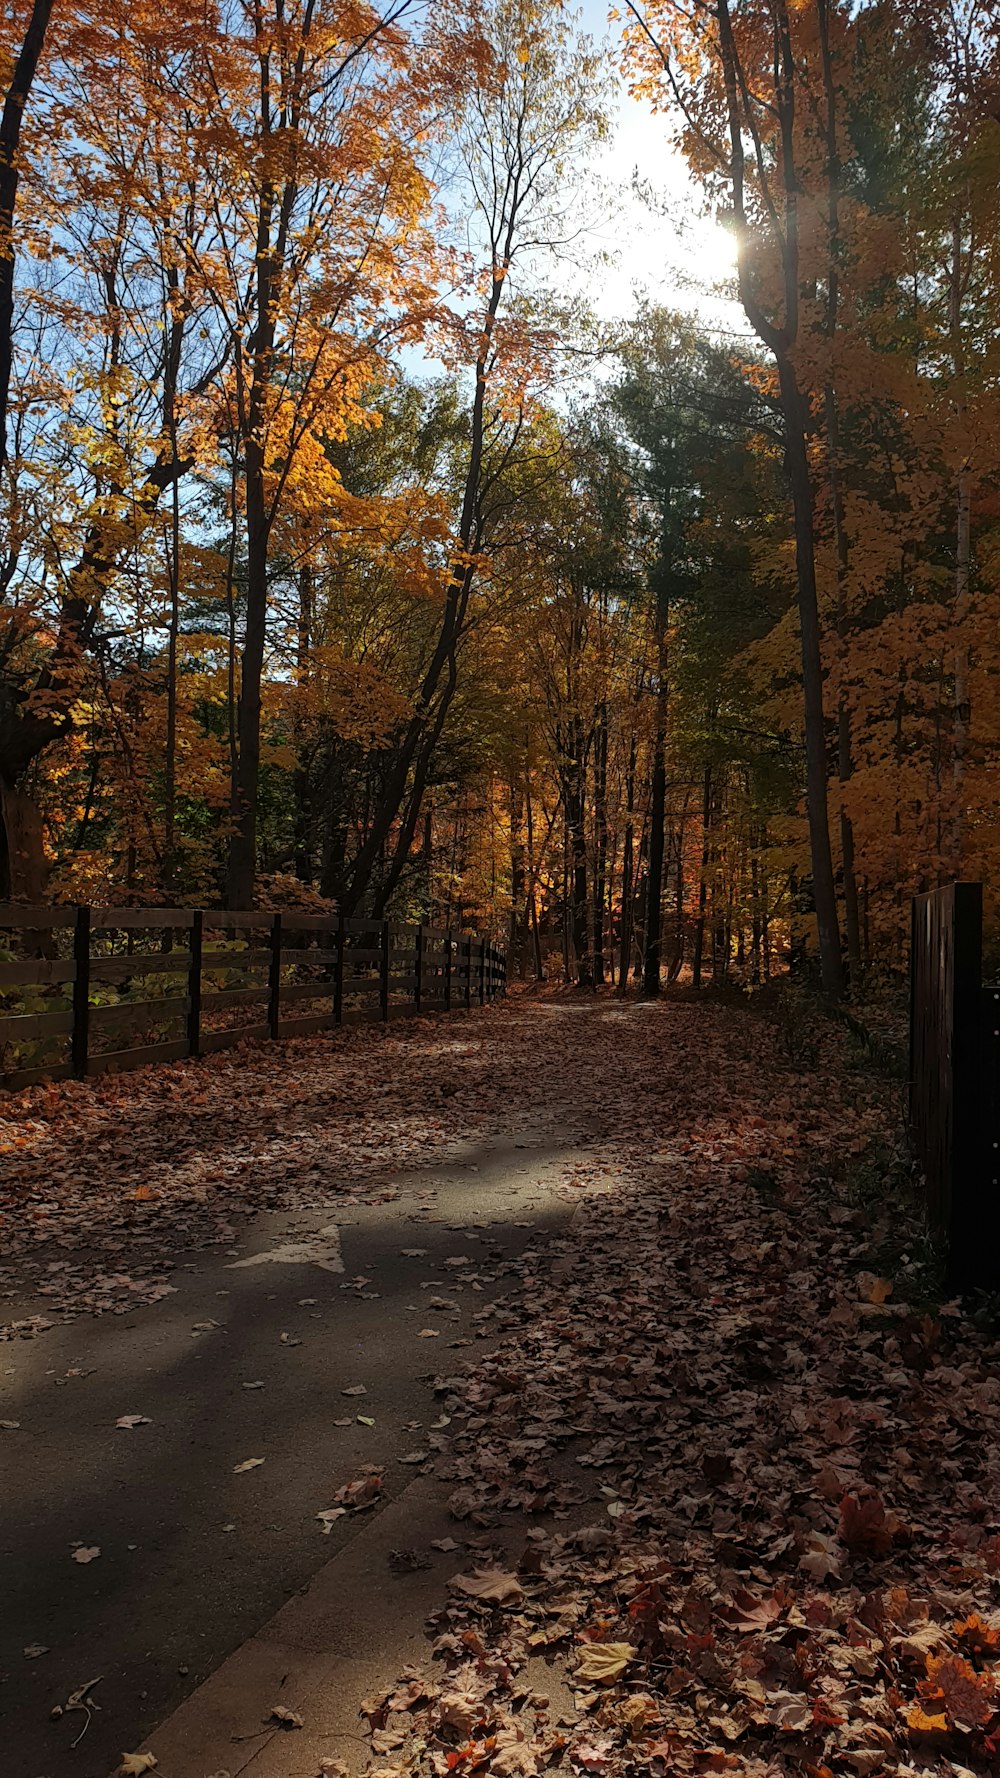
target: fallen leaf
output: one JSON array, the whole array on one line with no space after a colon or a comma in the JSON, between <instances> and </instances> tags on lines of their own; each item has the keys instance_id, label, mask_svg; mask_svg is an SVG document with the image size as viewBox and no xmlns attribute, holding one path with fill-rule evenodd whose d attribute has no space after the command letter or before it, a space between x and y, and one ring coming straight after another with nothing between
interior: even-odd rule
<instances>
[{"instance_id":1,"label":"fallen leaf","mask_svg":"<svg viewBox=\"0 0 1000 1778\"><path fill-rule=\"evenodd\" d=\"M577 1652L576 1677L590 1683L611 1684L621 1678L626 1668L635 1657L636 1651L632 1644L615 1642L604 1643L593 1642L582 1645Z\"/></svg>"},{"instance_id":2,"label":"fallen leaf","mask_svg":"<svg viewBox=\"0 0 1000 1778\"><path fill-rule=\"evenodd\" d=\"M156 1768L158 1763L156 1757L150 1752L124 1754L114 1778L142 1778L142 1775Z\"/></svg>"},{"instance_id":3,"label":"fallen leaf","mask_svg":"<svg viewBox=\"0 0 1000 1778\"><path fill-rule=\"evenodd\" d=\"M279 1705L272 1708L268 1720L276 1722L288 1729L303 1728L303 1719L299 1714L284 1706Z\"/></svg>"},{"instance_id":4,"label":"fallen leaf","mask_svg":"<svg viewBox=\"0 0 1000 1778\"><path fill-rule=\"evenodd\" d=\"M941 1657L930 1655L927 1659L927 1678L918 1688L933 1713L943 1708L948 1719L960 1728L969 1730L987 1723L993 1715L996 1693L992 1675L978 1674L971 1664L959 1656L949 1654Z\"/></svg>"},{"instance_id":5,"label":"fallen leaf","mask_svg":"<svg viewBox=\"0 0 1000 1778\"><path fill-rule=\"evenodd\" d=\"M874 1489L864 1489L844 1496L840 1506L841 1537L851 1552L873 1559L883 1558L891 1550L898 1521L888 1514L880 1498Z\"/></svg>"},{"instance_id":6,"label":"fallen leaf","mask_svg":"<svg viewBox=\"0 0 1000 1778\"><path fill-rule=\"evenodd\" d=\"M497 1571L482 1574L468 1575L459 1575L453 1578L449 1585L467 1596L485 1603L502 1604L516 1602L523 1598L523 1589L515 1574Z\"/></svg>"},{"instance_id":7,"label":"fallen leaf","mask_svg":"<svg viewBox=\"0 0 1000 1778\"><path fill-rule=\"evenodd\" d=\"M862 1301L874 1305L881 1305L892 1295L893 1289L892 1281L863 1271L858 1276L857 1280L859 1295Z\"/></svg>"},{"instance_id":8,"label":"fallen leaf","mask_svg":"<svg viewBox=\"0 0 1000 1778\"><path fill-rule=\"evenodd\" d=\"M71 1559L80 1564L87 1564L100 1557L101 1551L100 1546L80 1546L73 1551Z\"/></svg>"},{"instance_id":9,"label":"fallen leaf","mask_svg":"<svg viewBox=\"0 0 1000 1778\"><path fill-rule=\"evenodd\" d=\"M908 1728L913 1732L919 1734L934 1734L947 1733L948 1727L947 1717L942 1713L934 1714L925 1712L921 1706L914 1704L908 1711L906 1720Z\"/></svg>"},{"instance_id":10,"label":"fallen leaf","mask_svg":"<svg viewBox=\"0 0 1000 1778\"><path fill-rule=\"evenodd\" d=\"M263 1465L265 1459L261 1457L254 1457L245 1460L234 1467L233 1474L239 1474L244 1473Z\"/></svg>"},{"instance_id":11,"label":"fallen leaf","mask_svg":"<svg viewBox=\"0 0 1000 1778\"><path fill-rule=\"evenodd\" d=\"M370 1473L343 1485L336 1493L335 1500L344 1507L354 1510L362 1510L373 1504L380 1494L382 1487L382 1476L378 1473Z\"/></svg>"},{"instance_id":12,"label":"fallen leaf","mask_svg":"<svg viewBox=\"0 0 1000 1778\"><path fill-rule=\"evenodd\" d=\"M133 1429L138 1426L152 1423L150 1417L139 1414L129 1414L120 1417L115 1421L116 1428L125 1429Z\"/></svg>"}]
</instances>

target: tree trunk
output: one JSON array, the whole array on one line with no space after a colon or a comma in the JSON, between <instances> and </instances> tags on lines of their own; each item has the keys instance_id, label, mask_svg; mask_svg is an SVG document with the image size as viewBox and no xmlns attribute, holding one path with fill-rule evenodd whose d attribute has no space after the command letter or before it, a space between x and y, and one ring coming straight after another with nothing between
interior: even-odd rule
<instances>
[{"instance_id":1,"label":"tree trunk","mask_svg":"<svg viewBox=\"0 0 1000 1778\"><path fill-rule=\"evenodd\" d=\"M686 793L684 806L676 833L675 925L674 952L667 979L673 984L679 976L684 962L684 839L687 817L688 792Z\"/></svg>"},{"instance_id":2,"label":"tree trunk","mask_svg":"<svg viewBox=\"0 0 1000 1778\"><path fill-rule=\"evenodd\" d=\"M757 986L761 985L762 969L762 933L760 879L760 867L757 847L751 828L750 866L751 878L751 985Z\"/></svg>"},{"instance_id":3,"label":"tree trunk","mask_svg":"<svg viewBox=\"0 0 1000 1778\"><path fill-rule=\"evenodd\" d=\"M631 735L626 773L626 805L623 853L621 902L621 925L619 955L619 995L624 995L628 988L631 954L633 919L634 824L636 768L637 762L638 738L634 727Z\"/></svg>"},{"instance_id":4,"label":"tree trunk","mask_svg":"<svg viewBox=\"0 0 1000 1778\"><path fill-rule=\"evenodd\" d=\"M531 791L530 768L526 751L525 798L528 871L529 875L527 910L529 915L534 958L535 978L538 983L545 979L541 948L537 903L538 867L535 854L533 808Z\"/></svg>"},{"instance_id":5,"label":"tree trunk","mask_svg":"<svg viewBox=\"0 0 1000 1778\"><path fill-rule=\"evenodd\" d=\"M712 766L709 762L705 768L703 786L703 832L702 853L698 897L698 911L695 930L692 965L692 981L695 989L700 991L703 962L707 909L708 873L711 851L712 789L713 779Z\"/></svg>"},{"instance_id":6,"label":"tree trunk","mask_svg":"<svg viewBox=\"0 0 1000 1778\"><path fill-rule=\"evenodd\" d=\"M526 868L523 825L524 813L524 784L519 772L512 772L509 783L510 855L511 892L508 942L510 975L523 977L527 960L524 942L527 921Z\"/></svg>"},{"instance_id":7,"label":"tree trunk","mask_svg":"<svg viewBox=\"0 0 1000 1778\"><path fill-rule=\"evenodd\" d=\"M179 630L180 575L180 532L179 487L174 483L171 522L171 539L168 554L168 575L170 608L168 625L164 811L163 884L168 904L172 902L176 890L177 868L176 843L177 667Z\"/></svg>"},{"instance_id":8,"label":"tree trunk","mask_svg":"<svg viewBox=\"0 0 1000 1778\"><path fill-rule=\"evenodd\" d=\"M565 796L570 858L571 925L577 985L585 989L595 988L590 943L590 918L585 821L585 767L582 726L579 716L573 715L570 731L571 757L566 761L565 778Z\"/></svg>"},{"instance_id":9,"label":"tree trunk","mask_svg":"<svg viewBox=\"0 0 1000 1778\"><path fill-rule=\"evenodd\" d=\"M608 847L607 788L608 730L608 709L606 700L601 700L595 732L594 779L595 863L593 889L593 972L595 985L603 985L605 980L605 901Z\"/></svg>"},{"instance_id":10,"label":"tree trunk","mask_svg":"<svg viewBox=\"0 0 1000 1778\"><path fill-rule=\"evenodd\" d=\"M848 967L851 984L856 987L861 977L861 948L853 825L846 806L845 790L853 771L850 715L843 680L849 623L847 601L849 550L844 520L839 458L839 416L834 382L828 381L823 397L827 425L829 479L836 559L837 591L837 626L841 673L837 708L838 770L840 785L840 830ZM837 84L830 33L830 0L816 0L825 102L828 263L825 331L832 348L839 322L841 245L840 208L842 173L839 145Z\"/></svg>"},{"instance_id":11,"label":"tree trunk","mask_svg":"<svg viewBox=\"0 0 1000 1778\"><path fill-rule=\"evenodd\" d=\"M646 925L643 973L643 993L650 997L658 996L661 988L662 913L666 786L667 679L666 641L669 601L664 564L657 592L656 612L657 680L656 710L651 787L649 855L646 892Z\"/></svg>"},{"instance_id":12,"label":"tree trunk","mask_svg":"<svg viewBox=\"0 0 1000 1778\"><path fill-rule=\"evenodd\" d=\"M967 458L963 458L956 481L956 541L953 627L957 638L954 660L953 729L953 767L952 868L955 879L961 876L965 826L964 787L970 719L969 653L965 630L970 605L972 479ZM963 253L961 223L957 217L953 226L950 302L950 322L956 411L960 426L965 426L967 403L964 383L966 366L962 333Z\"/></svg>"},{"instance_id":13,"label":"tree trunk","mask_svg":"<svg viewBox=\"0 0 1000 1778\"><path fill-rule=\"evenodd\" d=\"M7 418L13 355L14 291L16 256L14 227L19 176L19 155L25 110L37 69L53 7L53 0L35 0L6 95L0 122L0 472L5 465L7 456Z\"/></svg>"},{"instance_id":14,"label":"tree trunk","mask_svg":"<svg viewBox=\"0 0 1000 1778\"><path fill-rule=\"evenodd\" d=\"M266 637L269 527L266 505L263 447L255 437L246 438L247 595L246 620L237 715L237 749L235 826L230 847L228 878L228 905L236 910L252 908L256 867L258 802L261 742L261 690Z\"/></svg>"},{"instance_id":15,"label":"tree trunk","mask_svg":"<svg viewBox=\"0 0 1000 1778\"><path fill-rule=\"evenodd\" d=\"M562 907L562 946L563 980L568 986L572 981L571 958L571 920L572 916L570 835L568 805L564 791L563 804L564 813L563 830L563 884Z\"/></svg>"},{"instance_id":16,"label":"tree trunk","mask_svg":"<svg viewBox=\"0 0 1000 1778\"><path fill-rule=\"evenodd\" d=\"M806 407L791 360L783 354L778 359L779 380L786 423L786 462L792 492L800 633L806 760L806 803L810 843L811 869L819 944L822 986L827 994L839 998L844 984L828 811L827 757L819 619L816 583L813 499L806 441Z\"/></svg>"},{"instance_id":17,"label":"tree trunk","mask_svg":"<svg viewBox=\"0 0 1000 1778\"><path fill-rule=\"evenodd\" d=\"M315 871L309 760L307 754L307 723L304 705L310 682L310 655L313 637L313 610L314 600L313 571L309 562L303 562L298 573L298 604L296 650L296 697L293 731L295 750L295 765L293 775L294 824L294 861L296 878L302 882L312 882Z\"/></svg>"},{"instance_id":18,"label":"tree trunk","mask_svg":"<svg viewBox=\"0 0 1000 1778\"><path fill-rule=\"evenodd\" d=\"M48 869L44 848L42 817L37 805L24 793L0 776L0 899L39 903L44 900Z\"/></svg>"}]
</instances>

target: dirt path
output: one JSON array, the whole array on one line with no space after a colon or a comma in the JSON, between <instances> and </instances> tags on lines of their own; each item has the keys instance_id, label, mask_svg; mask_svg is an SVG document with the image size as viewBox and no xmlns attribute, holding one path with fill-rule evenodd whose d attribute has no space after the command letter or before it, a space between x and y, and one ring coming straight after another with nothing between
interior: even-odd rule
<instances>
[{"instance_id":1,"label":"dirt path","mask_svg":"<svg viewBox=\"0 0 1000 1778\"><path fill-rule=\"evenodd\" d=\"M395 1609L378 1521L411 1527L397 1560L409 1649L429 1605L438 1611L438 1661L399 1688L394 1637L367 1651L385 1690L370 1703L374 1767L529 1778L553 1762L572 1772L629 1771L839 1772L990 1770L996 1710L989 1626L999 1568L996 1348L965 1322L913 1312L899 1300L922 1276L897 1204L863 1215L851 1195L887 1118L878 1083L849 1068L829 1032L812 1076L787 1068L762 1020L729 1008L520 1001L467 1019L167 1071L88 1091L61 1089L14 1126L8 1156L19 1245L9 1286L33 1272L52 1281L47 1331L33 1335L38 1302L15 1296L16 1338L0 1350L18 1495L3 1538L5 1745L18 1753L10 1778L105 1778L116 1758L329 1558L358 1546L385 1609ZM326 1649L312 1624L306 1728L261 1732L258 1692L229 1700L239 1727L228 1770L312 1777L325 1755L361 1765L343 1622ZM49 1709L100 1672L96 1713L75 1751L82 1713L47 1721ZM555 1709L522 1676L547 1655L576 1687ZM420 1532L442 1487L450 1504L451 1538ZM407 1520L405 1483L416 1475L425 1505ZM373 1470L382 1478L376 1505L354 1510ZM208 1778L206 1771L164 1763L165 1778ZM346 1505L327 1538L314 1515ZM985 1628L953 1630L976 1609ZM77 1562L71 1543L102 1554Z\"/></svg>"}]
</instances>

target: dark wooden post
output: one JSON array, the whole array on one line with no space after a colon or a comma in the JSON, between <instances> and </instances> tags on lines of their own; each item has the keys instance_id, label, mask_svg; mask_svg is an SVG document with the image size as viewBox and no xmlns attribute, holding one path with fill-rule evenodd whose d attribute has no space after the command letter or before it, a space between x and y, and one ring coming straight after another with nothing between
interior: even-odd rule
<instances>
[{"instance_id":1,"label":"dark wooden post","mask_svg":"<svg viewBox=\"0 0 1000 1778\"><path fill-rule=\"evenodd\" d=\"M189 943L190 959L188 977L188 1001L187 1034L189 1053L196 1057L200 1054L203 934L204 917L202 909L193 912Z\"/></svg>"},{"instance_id":2,"label":"dark wooden post","mask_svg":"<svg viewBox=\"0 0 1000 1778\"><path fill-rule=\"evenodd\" d=\"M419 924L417 929L416 940L414 1001L415 1011L419 1016L422 1006L423 984L424 932L423 925Z\"/></svg>"},{"instance_id":3,"label":"dark wooden post","mask_svg":"<svg viewBox=\"0 0 1000 1778\"><path fill-rule=\"evenodd\" d=\"M484 937L480 942L480 953L478 973L479 983L479 1002L482 1007L486 1001L486 963L487 941Z\"/></svg>"},{"instance_id":4,"label":"dark wooden post","mask_svg":"<svg viewBox=\"0 0 1000 1778\"><path fill-rule=\"evenodd\" d=\"M449 928L445 933L445 941L444 1008L446 1012L451 1010L452 957L452 935Z\"/></svg>"},{"instance_id":5,"label":"dark wooden post","mask_svg":"<svg viewBox=\"0 0 1000 1778\"><path fill-rule=\"evenodd\" d=\"M281 946L282 942L282 918L280 913L276 913L273 917L271 929L271 952L269 978L268 1022L270 1038L276 1041L279 1037L280 1017Z\"/></svg>"},{"instance_id":6,"label":"dark wooden post","mask_svg":"<svg viewBox=\"0 0 1000 1778\"><path fill-rule=\"evenodd\" d=\"M930 1225L946 1242L949 1287L959 1291L981 1286L997 1287L998 1190L993 1145L1000 1135L992 1126L994 1097L992 1073L1000 1046L1000 1018L993 1018L990 995L982 990L982 885L959 882L916 898L911 955L911 1004L910 1125L912 1148L924 1175L927 1208Z\"/></svg>"},{"instance_id":7,"label":"dark wooden post","mask_svg":"<svg viewBox=\"0 0 1000 1778\"><path fill-rule=\"evenodd\" d=\"M918 978L921 972L920 937L920 901L915 896L911 901L909 965L909 1030L908 1053L909 1060L908 1075L908 1121L912 1130L917 1115L915 1103L915 1060L917 1048L918 994Z\"/></svg>"},{"instance_id":8,"label":"dark wooden post","mask_svg":"<svg viewBox=\"0 0 1000 1778\"><path fill-rule=\"evenodd\" d=\"M948 1264L949 1278L956 1289L997 1282L998 1261L990 1236L994 1233L991 1202L993 1169L987 1172L988 1159L984 1151L984 1047L982 1041L982 942L983 907L982 884L956 883L953 889L953 952L952 1047L951 1060L953 1107Z\"/></svg>"},{"instance_id":9,"label":"dark wooden post","mask_svg":"<svg viewBox=\"0 0 1000 1778\"><path fill-rule=\"evenodd\" d=\"M338 914L335 933L334 988L333 1013L335 1026L340 1027L343 1022L343 995L345 952L345 933L344 918L342 914Z\"/></svg>"},{"instance_id":10,"label":"dark wooden post","mask_svg":"<svg viewBox=\"0 0 1000 1778\"><path fill-rule=\"evenodd\" d=\"M470 1010L472 1002L472 954L473 942L471 936L465 940L466 961L465 982L465 1009Z\"/></svg>"},{"instance_id":11,"label":"dark wooden post","mask_svg":"<svg viewBox=\"0 0 1000 1778\"><path fill-rule=\"evenodd\" d=\"M73 1021L71 1044L72 1067L75 1078L85 1079L88 1071L89 1033L90 942L91 924L91 912L89 906L77 906L74 934L74 954L75 974L72 999Z\"/></svg>"},{"instance_id":12,"label":"dark wooden post","mask_svg":"<svg viewBox=\"0 0 1000 1778\"><path fill-rule=\"evenodd\" d=\"M391 936L389 921L385 919L382 923L380 942L380 1011L383 1024L389 1021L389 992L391 949Z\"/></svg>"}]
</instances>

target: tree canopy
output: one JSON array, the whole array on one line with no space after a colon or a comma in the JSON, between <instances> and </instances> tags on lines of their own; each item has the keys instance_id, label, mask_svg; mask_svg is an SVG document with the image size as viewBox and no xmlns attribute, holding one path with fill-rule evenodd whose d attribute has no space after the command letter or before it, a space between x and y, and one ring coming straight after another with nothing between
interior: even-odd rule
<instances>
[{"instance_id":1,"label":"tree canopy","mask_svg":"<svg viewBox=\"0 0 1000 1778\"><path fill-rule=\"evenodd\" d=\"M793 945L812 951L831 994L902 957L910 893L956 877L983 877L996 925L1000 360L1000 25L990 0L641 0L613 9L610 41L596 44L569 7L526 0L390 0L3 1L0 15L0 897L16 900L299 906L486 926L509 939L516 969L597 984L765 980ZM613 321L601 309L592 233L610 201L596 173L623 103L652 111L688 169L686 200L729 229L737 256L724 329L710 304L646 295Z\"/></svg>"}]
</instances>

